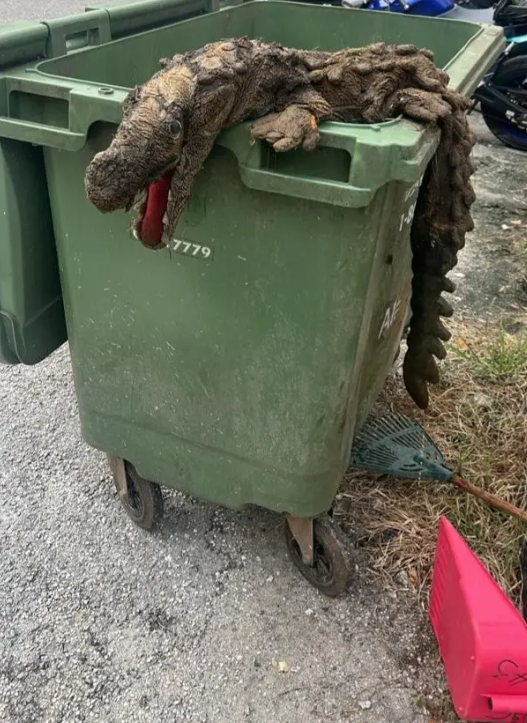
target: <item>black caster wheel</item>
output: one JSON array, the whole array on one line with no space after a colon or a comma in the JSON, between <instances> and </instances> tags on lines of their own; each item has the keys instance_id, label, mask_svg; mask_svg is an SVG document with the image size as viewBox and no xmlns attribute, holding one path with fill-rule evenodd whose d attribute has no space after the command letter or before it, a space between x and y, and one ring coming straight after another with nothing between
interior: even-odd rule
<instances>
[{"instance_id":1,"label":"black caster wheel","mask_svg":"<svg viewBox=\"0 0 527 723\"><path fill-rule=\"evenodd\" d=\"M325 595L331 597L337 597L347 589L351 581L353 574L350 556L347 548L346 539L338 526L330 516L313 519L313 565L304 563L300 548L292 533L287 519L285 523L285 536L289 553L294 563L301 573L308 581L312 585Z\"/></svg>"},{"instance_id":2,"label":"black caster wheel","mask_svg":"<svg viewBox=\"0 0 527 723\"><path fill-rule=\"evenodd\" d=\"M141 478L131 463L125 462L125 466L127 489L126 493L122 494L117 486L121 503L126 512L136 525L145 530L153 530L160 522L163 515L163 498L160 486L156 483L151 482Z\"/></svg>"}]
</instances>

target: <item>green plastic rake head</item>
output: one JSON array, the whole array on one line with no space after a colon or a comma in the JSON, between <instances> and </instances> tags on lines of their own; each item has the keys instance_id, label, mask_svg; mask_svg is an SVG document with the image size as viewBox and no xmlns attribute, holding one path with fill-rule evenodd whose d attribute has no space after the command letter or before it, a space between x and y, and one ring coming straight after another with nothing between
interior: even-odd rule
<instances>
[{"instance_id":1,"label":"green plastic rake head","mask_svg":"<svg viewBox=\"0 0 527 723\"><path fill-rule=\"evenodd\" d=\"M415 479L427 479L441 481L451 481L453 473L443 465L443 454L421 426L412 419L403 414L393 413L382 417L370 419L364 426L355 439L350 458L350 466L381 474L389 474L394 476Z\"/></svg>"},{"instance_id":2,"label":"green plastic rake head","mask_svg":"<svg viewBox=\"0 0 527 723\"><path fill-rule=\"evenodd\" d=\"M451 482L457 487L469 493L495 508L515 517L527 524L527 511L519 508L494 494L471 483L453 472L444 466L442 453L420 425L407 416L400 414L390 414L383 417L371 419L361 430L355 440L351 453L350 466L380 474L387 474L399 477L446 482Z\"/></svg>"}]
</instances>

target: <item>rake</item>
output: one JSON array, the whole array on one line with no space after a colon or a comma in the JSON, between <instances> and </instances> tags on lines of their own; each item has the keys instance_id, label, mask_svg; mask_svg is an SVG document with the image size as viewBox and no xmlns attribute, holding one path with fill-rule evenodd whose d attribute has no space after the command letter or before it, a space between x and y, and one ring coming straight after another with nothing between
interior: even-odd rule
<instances>
[{"instance_id":1,"label":"rake","mask_svg":"<svg viewBox=\"0 0 527 723\"><path fill-rule=\"evenodd\" d=\"M442 452L420 425L408 416L398 413L392 413L387 415L369 420L361 430L355 439L351 453L350 466L376 473L412 479L449 482L478 498L495 508L527 522L527 512L465 480L445 466Z\"/></svg>"}]
</instances>

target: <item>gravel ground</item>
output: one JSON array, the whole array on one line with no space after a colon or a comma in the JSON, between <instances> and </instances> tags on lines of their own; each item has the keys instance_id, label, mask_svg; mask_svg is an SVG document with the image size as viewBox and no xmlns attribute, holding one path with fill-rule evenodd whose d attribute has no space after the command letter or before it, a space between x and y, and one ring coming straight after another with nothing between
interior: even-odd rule
<instances>
[{"instance_id":1,"label":"gravel ground","mask_svg":"<svg viewBox=\"0 0 527 723\"><path fill-rule=\"evenodd\" d=\"M230 512L167 492L165 523L158 533L150 535L134 527L119 506L103 456L85 446L80 435L68 351L65 347L35 368L0 367L0 484L4 494L0 512L0 581L0 719L6 723L142 722L253 723L318 723L323 720L404 723L424 723L427 719L416 706L417 693L422 694L427 650L421 649L423 619L403 599L383 596L362 567L350 595L335 602L322 597L300 578L285 553L279 518L262 511ZM3 21L65 14L82 9L82 3L68 1L4 0L0 13Z\"/></svg>"},{"instance_id":2,"label":"gravel ground","mask_svg":"<svg viewBox=\"0 0 527 723\"><path fill-rule=\"evenodd\" d=\"M486 127L480 114L474 113L471 122L479 142L474 149L473 156L476 171L473 180L477 201L473 208L475 230L468 235L465 249L459 255L459 264L450 275L458 287L452 299L458 314L474 316L481 321L507 313L518 314L527 310L527 279L525 263L525 221L527 210L527 175L526 154L503 146L491 134ZM517 236L524 239L520 245Z\"/></svg>"},{"instance_id":3,"label":"gravel ground","mask_svg":"<svg viewBox=\"0 0 527 723\"><path fill-rule=\"evenodd\" d=\"M219 722L316 721L424 721L412 704L417 684L416 626L390 598L387 603L367 580L360 580L348 597L333 602L321 597L296 573L285 552L278 517L259 511L232 513L168 493L165 523L159 534L146 534L129 522L117 501L103 456L85 446L80 436L68 352L64 348L36 368L0 367L0 485L4 492L0 513L0 580L0 719L8 723L100 721ZM279 672L278 663L285 662L291 671Z\"/></svg>"}]
</instances>

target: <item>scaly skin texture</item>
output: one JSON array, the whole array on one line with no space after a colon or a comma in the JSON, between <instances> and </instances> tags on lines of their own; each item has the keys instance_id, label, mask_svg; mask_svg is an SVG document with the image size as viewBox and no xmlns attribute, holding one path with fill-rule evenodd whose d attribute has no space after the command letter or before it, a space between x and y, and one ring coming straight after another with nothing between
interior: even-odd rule
<instances>
[{"instance_id":1,"label":"scaly skin texture","mask_svg":"<svg viewBox=\"0 0 527 723\"><path fill-rule=\"evenodd\" d=\"M122 121L110 147L95 156L86 173L86 188L88 197L100 211L107 212L133 205L137 192L171 166L175 166L170 204L167 209L166 238L172 235L189 200L194 179L211 150L217 135L223 130L251 117L256 118L275 110L283 110L294 97L297 89L310 87L309 73L297 51L244 38L206 45L201 49L163 61L163 69L145 84L134 89L125 101ZM329 116L329 107L318 93L311 93L312 115L320 118ZM314 139L306 145L312 149L318 140L318 130Z\"/></svg>"},{"instance_id":2,"label":"scaly skin texture","mask_svg":"<svg viewBox=\"0 0 527 723\"><path fill-rule=\"evenodd\" d=\"M313 151L319 140L318 123L324 119L345 122L378 122L402 115L413 120L440 128L441 142L422 182L411 232L413 258L412 319L404 365L404 379L408 392L420 408L428 407L428 383L437 383L439 374L435 358L442 359L447 355L442 343L451 337L440 318L451 316L453 309L442 297L442 291L453 292L454 286L445 276L457 264L457 253L464 245L465 234L473 228L470 209L475 197L469 180L473 169L469 158L474 141L466 120L467 100L448 87L449 76L435 66L432 53L409 46L374 45L332 53L296 50L243 38L214 43L164 62L164 68L149 81L131 92L124 106L122 122L110 147L96 156L86 171L86 188L89 199L103 212L131 206L137 193L165 171L174 168L163 241L170 239L188 202L194 180L220 131L245 120L253 119L252 139L266 141L280 152L300 147ZM141 216L135 226L140 228Z\"/></svg>"}]
</instances>

